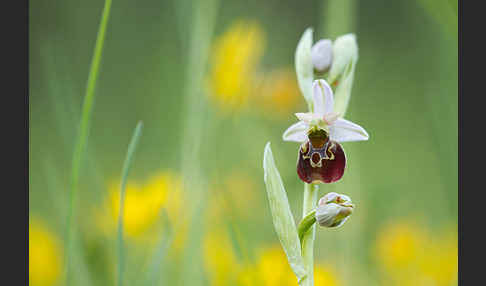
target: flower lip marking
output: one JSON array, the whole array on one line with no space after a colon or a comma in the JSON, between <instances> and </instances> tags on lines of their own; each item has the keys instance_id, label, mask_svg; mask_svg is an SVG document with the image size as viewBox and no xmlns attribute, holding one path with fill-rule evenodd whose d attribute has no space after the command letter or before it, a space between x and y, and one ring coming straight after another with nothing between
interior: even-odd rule
<instances>
[{"instance_id":1,"label":"flower lip marking","mask_svg":"<svg viewBox=\"0 0 486 286\"><path fill-rule=\"evenodd\" d=\"M308 140L304 143L300 147L297 165L297 172L302 181L309 183L320 183L318 182L330 183L339 180L342 176L344 172L346 160L344 152L339 143L329 140L327 134L324 130L314 129L308 136Z\"/></svg>"},{"instance_id":2,"label":"flower lip marking","mask_svg":"<svg viewBox=\"0 0 486 286\"><path fill-rule=\"evenodd\" d=\"M311 165L313 168L318 167L322 167L322 159L320 155L321 154L317 152L313 152L315 153L312 153L311 159L310 161Z\"/></svg>"},{"instance_id":3,"label":"flower lip marking","mask_svg":"<svg viewBox=\"0 0 486 286\"><path fill-rule=\"evenodd\" d=\"M314 129L309 132L308 139L309 137L309 144L306 144L303 158L306 159L310 159L310 163L312 168L321 167L323 166L322 160L330 160L335 157L331 150L329 150L330 145L329 138L327 134L328 133L321 129ZM310 149L307 152L307 147ZM330 157L328 153L332 154Z\"/></svg>"}]
</instances>

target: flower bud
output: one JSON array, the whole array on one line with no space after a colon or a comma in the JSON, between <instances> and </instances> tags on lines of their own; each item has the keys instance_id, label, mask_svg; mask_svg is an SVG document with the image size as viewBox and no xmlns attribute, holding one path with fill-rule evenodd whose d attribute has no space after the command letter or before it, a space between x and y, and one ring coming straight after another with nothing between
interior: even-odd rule
<instances>
[{"instance_id":1,"label":"flower bud","mask_svg":"<svg viewBox=\"0 0 486 286\"><path fill-rule=\"evenodd\" d=\"M348 218L352 214L354 207L351 200L348 196L331 192L326 195L320 199L318 205L316 209L315 217L320 226L325 227L338 227L342 225Z\"/></svg>"},{"instance_id":2,"label":"flower bud","mask_svg":"<svg viewBox=\"0 0 486 286\"><path fill-rule=\"evenodd\" d=\"M311 51L311 58L314 69L320 72L324 72L328 71L331 65L333 53L332 52L333 47L332 46L332 41L329 39L321 39L312 46Z\"/></svg>"}]
</instances>

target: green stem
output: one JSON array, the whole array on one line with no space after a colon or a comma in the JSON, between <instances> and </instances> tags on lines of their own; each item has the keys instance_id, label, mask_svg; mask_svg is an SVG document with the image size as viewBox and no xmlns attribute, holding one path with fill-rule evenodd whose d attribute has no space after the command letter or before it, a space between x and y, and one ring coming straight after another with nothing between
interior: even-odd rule
<instances>
[{"instance_id":1,"label":"green stem","mask_svg":"<svg viewBox=\"0 0 486 286\"><path fill-rule=\"evenodd\" d=\"M74 151L72 163L70 183L70 190L68 196L68 209L66 225L66 246L65 259L66 285L70 285L70 273L72 249L72 242L74 230L72 226L72 222L75 211L74 210L77 193L80 168L84 150L87 144L94 100L95 90L102 53L106 29L109 17L112 0L105 0L104 8L99 28L95 45L94 54L91 63L82 110L81 119L78 136Z\"/></svg>"},{"instance_id":2,"label":"green stem","mask_svg":"<svg viewBox=\"0 0 486 286\"><path fill-rule=\"evenodd\" d=\"M307 278L303 280L302 286L314 286L314 265L313 261L314 259L313 255L315 235L315 224L302 236L302 254L304 262L307 272ZM304 184L303 212L303 219L315 208L317 201L318 186L315 184Z\"/></svg>"},{"instance_id":3,"label":"green stem","mask_svg":"<svg viewBox=\"0 0 486 286\"><path fill-rule=\"evenodd\" d=\"M348 33L355 32L354 30L356 26L355 24L356 12L356 0L341 0L337 1L333 0L323 1L323 14L322 31L325 32L322 36L325 38L329 38L334 39L338 36Z\"/></svg>"},{"instance_id":4,"label":"green stem","mask_svg":"<svg viewBox=\"0 0 486 286\"><path fill-rule=\"evenodd\" d=\"M203 280L202 263L199 251L203 232L203 220L204 210L207 200L207 184L202 171L203 167L201 163L201 151L202 139L206 131L205 124L207 110L204 89L204 78L208 62L212 38L219 4L219 0L196 0L191 2L192 8L189 48L187 60L186 77L184 84L184 104L187 109L183 112L186 116L183 128L183 138L181 146L181 168L187 194L189 199L186 208L190 217L190 231L182 262L183 271L180 284L185 285L199 285L204 284Z\"/></svg>"},{"instance_id":5,"label":"green stem","mask_svg":"<svg viewBox=\"0 0 486 286\"><path fill-rule=\"evenodd\" d=\"M125 193L126 185L128 174L131 164L132 159L134 155L143 127L143 123L140 121L137 125L129 145L125 161L123 166L121 179L120 196L119 212L118 221L117 249L118 253L118 285L121 286L123 282L124 252L123 243L123 217L124 209Z\"/></svg>"}]
</instances>

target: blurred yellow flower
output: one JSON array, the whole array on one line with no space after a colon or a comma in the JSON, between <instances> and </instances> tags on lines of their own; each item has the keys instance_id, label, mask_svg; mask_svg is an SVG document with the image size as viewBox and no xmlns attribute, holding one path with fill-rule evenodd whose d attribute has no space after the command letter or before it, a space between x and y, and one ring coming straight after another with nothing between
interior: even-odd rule
<instances>
[{"instance_id":1,"label":"blurred yellow flower","mask_svg":"<svg viewBox=\"0 0 486 286\"><path fill-rule=\"evenodd\" d=\"M163 172L157 174L148 180L146 184L140 185L132 181L128 182L126 188L124 209L123 213L124 227L124 232L127 237L143 242L155 242L158 237L156 234L159 229L162 211L165 210L168 216L170 223L179 225L183 217L182 212L181 182L179 177L169 172ZM112 183L109 188L107 199L101 209L97 218L99 226L107 232L107 234L113 235L116 231L118 224L120 193L119 183Z\"/></svg>"},{"instance_id":2,"label":"blurred yellow flower","mask_svg":"<svg viewBox=\"0 0 486 286\"><path fill-rule=\"evenodd\" d=\"M262 283L261 285L275 286L292 285L292 286L297 285L297 279L293 273L288 263L284 252L279 245L276 245L264 250L261 254L257 265L258 265L257 271L261 279Z\"/></svg>"},{"instance_id":3,"label":"blurred yellow flower","mask_svg":"<svg viewBox=\"0 0 486 286\"><path fill-rule=\"evenodd\" d=\"M239 281L242 286L258 285L267 286L298 286L297 280L289 265L285 254L280 245L275 245L263 250L260 254L257 262L253 267L241 272ZM334 286L339 285L335 274L327 267L317 263L314 268L314 284L319 285Z\"/></svg>"},{"instance_id":4,"label":"blurred yellow flower","mask_svg":"<svg viewBox=\"0 0 486 286\"><path fill-rule=\"evenodd\" d=\"M419 265L425 277L435 282L435 285L451 285L451 283L456 281L458 270L458 248L457 233L448 229L445 233L441 233L437 238L429 242L426 249L426 252L422 253Z\"/></svg>"},{"instance_id":5,"label":"blurred yellow flower","mask_svg":"<svg viewBox=\"0 0 486 286\"><path fill-rule=\"evenodd\" d=\"M380 232L376 241L376 256L386 272L392 279L396 285L427 285L448 286L455 282L457 278L457 234L453 231L448 231L445 233L436 233L432 235L427 231L411 221L398 221L386 227Z\"/></svg>"},{"instance_id":6,"label":"blurred yellow flower","mask_svg":"<svg viewBox=\"0 0 486 286\"><path fill-rule=\"evenodd\" d=\"M396 222L383 230L378 236L376 243L377 256L384 266L389 268L389 270L400 269L408 266L417 260L419 254L424 251L424 245L426 237L424 230L416 226L410 222Z\"/></svg>"},{"instance_id":7,"label":"blurred yellow flower","mask_svg":"<svg viewBox=\"0 0 486 286\"><path fill-rule=\"evenodd\" d=\"M231 110L239 108L243 106L254 89L254 77L258 63L262 55L264 47L264 35L259 24L255 22L241 20L232 24L226 32L217 39L212 49L211 60L211 68L208 81L210 97L225 110Z\"/></svg>"},{"instance_id":8,"label":"blurred yellow flower","mask_svg":"<svg viewBox=\"0 0 486 286\"><path fill-rule=\"evenodd\" d=\"M256 286L298 286L297 279L293 273L289 265L284 252L279 245L274 245L263 249L259 252L256 262L252 263L246 258L242 258L243 261L239 261L236 255L232 244L227 232L223 232L219 227L214 230L209 232L204 241L204 260L207 273L209 277L210 285L223 286L221 285ZM330 268L320 264L317 264L314 269L315 280L315 285L338 286L338 281L334 273Z\"/></svg>"},{"instance_id":9,"label":"blurred yellow flower","mask_svg":"<svg viewBox=\"0 0 486 286\"><path fill-rule=\"evenodd\" d=\"M29 285L36 286L41 286L54 285L61 275L61 271L62 249L57 237L46 226L39 218L32 218L29 223Z\"/></svg>"},{"instance_id":10,"label":"blurred yellow flower","mask_svg":"<svg viewBox=\"0 0 486 286\"><path fill-rule=\"evenodd\" d=\"M234 285L237 275L240 270L240 265L233 250L233 247L227 233L217 228L209 231L204 240L204 262L209 279L210 285L214 286L229 285Z\"/></svg>"},{"instance_id":11,"label":"blurred yellow flower","mask_svg":"<svg viewBox=\"0 0 486 286\"><path fill-rule=\"evenodd\" d=\"M318 286L335 286L340 285L338 282L336 274L332 270L331 272L331 267L318 264L315 266L314 273L314 277L315 285Z\"/></svg>"},{"instance_id":12,"label":"blurred yellow flower","mask_svg":"<svg viewBox=\"0 0 486 286\"><path fill-rule=\"evenodd\" d=\"M300 91L297 84L295 73L289 69L278 69L270 73L265 77L262 88L259 92L260 96L258 97L261 102L258 106L263 106L265 113L274 117L281 117L288 116L288 114L297 112L298 105L300 97Z\"/></svg>"}]
</instances>

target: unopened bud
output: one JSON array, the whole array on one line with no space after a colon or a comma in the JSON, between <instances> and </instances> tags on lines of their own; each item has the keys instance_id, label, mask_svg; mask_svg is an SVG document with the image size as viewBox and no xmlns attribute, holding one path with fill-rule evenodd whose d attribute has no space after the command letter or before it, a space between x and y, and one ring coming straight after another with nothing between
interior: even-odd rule
<instances>
[{"instance_id":1,"label":"unopened bud","mask_svg":"<svg viewBox=\"0 0 486 286\"><path fill-rule=\"evenodd\" d=\"M317 207L315 215L316 219L320 226L325 227L338 227L342 225L348 218L352 214L354 207L351 200L348 196L331 192L326 195L320 199Z\"/></svg>"},{"instance_id":2,"label":"unopened bud","mask_svg":"<svg viewBox=\"0 0 486 286\"><path fill-rule=\"evenodd\" d=\"M311 51L311 58L314 69L321 73L328 71L332 64L333 52L332 41L329 39L321 39L312 46Z\"/></svg>"}]
</instances>

